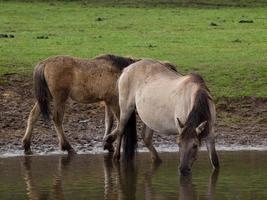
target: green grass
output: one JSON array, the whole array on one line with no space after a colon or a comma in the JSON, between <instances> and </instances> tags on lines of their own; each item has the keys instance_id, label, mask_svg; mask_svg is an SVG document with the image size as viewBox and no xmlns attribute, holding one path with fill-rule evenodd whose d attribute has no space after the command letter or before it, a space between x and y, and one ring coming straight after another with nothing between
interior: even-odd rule
<instances>
[{"instance_id":1,"label":"green grass","mask_svg":"<svg viewBox=\"0 0 267 200\"><path fill-rule=\"evenodd\" d=\"M253 4L245 0L235 1L235 5L228 0L221 1L217 0L203 0L198 2L210 5L208 7L202 6L198 7L196 3L191 6L184 3L180 6L173 4L156 4L148 0L144 4L130 3L126 1L119 1L118 5L110 2L104 5L103 0L99 3L73 2L29 2L25 3L14 1L0 1L0 33L13 34L16 38L0 38L0 75L7 73L18 73L24 75L32 75L32 69L37 62L50 56L61 54L90 58L100 54L108 53L124 55L130 55L136 57L146 57L170 61L178 65L178 70L184 73L196 71L204 76L215 98L226 97L239 97L246 96L267 97L267 4L260 0ZM253 20L253 23L239 23L240 20ZM36 39L41 36L49 37L47 39ZM257 5L253 7L243 7L243 6ZM212 27L211 22L218 25ZM218 6L219 5L231 5L229 6Z\"/></svg>"}]
</instances>

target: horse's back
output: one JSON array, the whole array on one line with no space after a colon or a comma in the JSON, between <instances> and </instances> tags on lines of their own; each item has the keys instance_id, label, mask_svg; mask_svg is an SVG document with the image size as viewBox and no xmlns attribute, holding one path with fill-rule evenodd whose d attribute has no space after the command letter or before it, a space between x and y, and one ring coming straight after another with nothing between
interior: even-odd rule
<instances>
[{"instance_id":1,"label":"horse's back","mask_svg":"<svg viewBox=\"0 0 267 200\"><path fill-rule=\"evenodd\" d=\"M45 66L45 77L50 91L53 96L66 96L66 98L69 96L74 100L85 103L91 103L103 100L108 97L115 93L116 82L120 74L120 69L113 67L111 63L106 60L102 59L94 59L90 60L84 59L68 56L58 56L49 58L42 62Z\"/></svg>"},{"instance_id":2,"label":"horse's back","mask_svg":"<svg viewBox=\"0 0 267 200\"><path fill-rule=\"evenodd\" d=\"M123 71L119 79L119 82L121 82L120 86L123 87L130 87L129 83L130 84L131 84L132 89L135 88L139 87L152 81L152 79L160 79L164 80L165 76L166 76L170 79L175 79L181 75L176 72L173 67L173 66L168 65L164 65L164 63L158 62L160 61L145 59L143 59L130 65L126 68Z\"/></svg>"}]
</instances>

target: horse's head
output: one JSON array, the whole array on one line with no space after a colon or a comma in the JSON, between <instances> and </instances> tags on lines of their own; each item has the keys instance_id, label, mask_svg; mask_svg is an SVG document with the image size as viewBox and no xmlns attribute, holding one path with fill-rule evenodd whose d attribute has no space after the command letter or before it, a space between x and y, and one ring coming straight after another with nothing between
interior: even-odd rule
<instances>
[{"instance_id":1,"label":"horse's head","mask_svg":"<svg viewBox=\"0 0 267 200\"><path fill-rule=\"evenodd\" d=\"M177 139L177 142L179 146L180 158L180 164L179 168L182 175L189 175L191 174L191 170L193 163L197 158L198 148L199 150L201 134L205 128L207 123L207 121L205 121L201 123L195 128L187 126L181 123L181 122L177 117L177 119L179 126L179 135Z\"/></svg>"}]
</instances>

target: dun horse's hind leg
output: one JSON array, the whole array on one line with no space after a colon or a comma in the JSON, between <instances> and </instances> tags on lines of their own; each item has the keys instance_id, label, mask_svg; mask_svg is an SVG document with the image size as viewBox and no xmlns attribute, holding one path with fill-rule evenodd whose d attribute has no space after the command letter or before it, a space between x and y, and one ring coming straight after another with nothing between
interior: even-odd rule
<instances>
[{"instance_id":1,"label":"dun horse's hind leg","mask_svg":"<svg viewBox=\"0 0 267 200\"><path fill-rule=\"evenodd\" d=\"M211 163L215 169L218 169L219 167L219 161L215 147L215 140L212 136L212 138L208 138L206 141L206 145L208 150L209 156Z\"/></svg>"},{"instance_id":2,"label":"dun horse's hind leg","mask_svg":"<svg viewBox=\"0 0 267 200\"><path fill-rule=\"evenodd\" d=\"M38 104L39 103L35 103L35 104L30 113L27 123L27 128L24 136L22 140L24 151L25 154L32 154L31 147L30 149L32 133L33 129L33 125L35 124L37 120L39 115L40 115L40 110Z\"/></svg>"},{"instance_id":3,"label":"dun horse's hind leg","mask_svg":"<svg viewBox=\"0 0 267 200\"><path fill-rule=\"evenodd\" d=\"M104 140L104 138L111 133L111 130L113 126L114 121L114 117L110 106L106 104L105 107L105 132L103 140ZM112 143L108 143L104 142L104 150L106 150L106 149L110 152L114 152L114 149Z\"/></svg>"},{"instance_id":4,"label":"dun horse's hind leg","mask_svg":"<svg viewBox=\"0 0 267 200\"><path fill-rule=\"evenodd\" d=\"M75 153L74 149L71 146L67 140L64 134L63 127L63 120L65 108L65 101L59 101L61 102L56 102L54 103L53 120L57 134L59 140L59 144L61 148L61 150L65 151L66 149L68 152L69 153Z\"/></svg>"},{"instance_id":5,"label":"dun horse's hind leg","mask_svg":"<svg viewBox=\"0 0 267 200\"><path fill-rule=\"evenodd\" d=\"M147 127L144 123L143 128L141 132L141 136L146 146L149 150L151 154L152 161L156 163L162 162L161 161L161 159L159 157L157 152L152 143L153 134L153 130L148 127Z\"/></svg>"},{"instance_id":6,"label":"dun horse's hind leg","mask_svg":"<svg viewBox=\"0 0 267 200\"><path fill-rule=\"evenodd\" d=\"M125 127L132 113L133 111L134 113L134 106L127 106L127 108L124 106L122 106L120 107L124 109L121 109L120 118L119 124L117 129L116 129L104 139L108 143L112 143L117 137L117 142L115 151L113 157L114 160L118 160L120 159L120 155L121 143Z\"/></svg>"}]
</instances>

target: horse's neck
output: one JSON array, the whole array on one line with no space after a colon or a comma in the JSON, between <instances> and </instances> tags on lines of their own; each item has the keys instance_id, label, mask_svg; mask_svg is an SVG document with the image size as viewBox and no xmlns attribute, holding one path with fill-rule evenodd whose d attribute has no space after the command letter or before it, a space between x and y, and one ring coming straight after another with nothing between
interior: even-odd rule
<instances>
[{"instance_id":1,"label":"horse's neck","mask_svg":"<svg viewBox=\"0 0 267 200\"><path fill-rule=\"evenodd\" d=\"M181 122L184 123L186 122L187 118L193 107L195 98L195 95L198 89L198 87L192 84L190 85L186 84L186 77L184 77L184 79L182 83L178 83L176 96L175 97L175 117L180 119Z\"/></svg>"}]
</instances>

